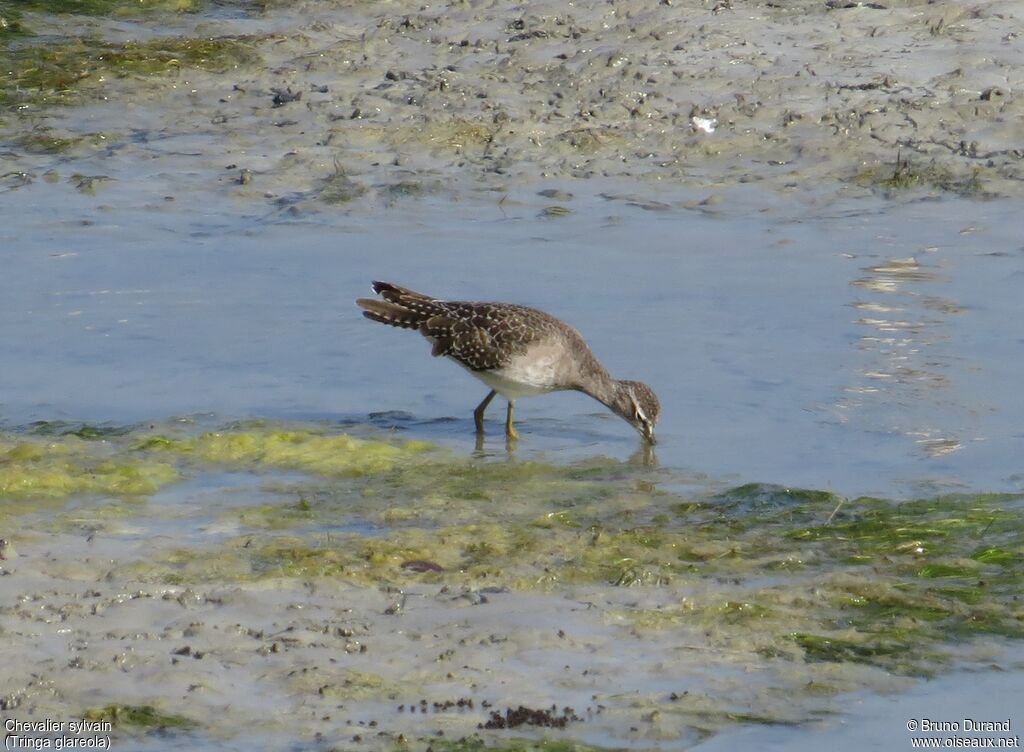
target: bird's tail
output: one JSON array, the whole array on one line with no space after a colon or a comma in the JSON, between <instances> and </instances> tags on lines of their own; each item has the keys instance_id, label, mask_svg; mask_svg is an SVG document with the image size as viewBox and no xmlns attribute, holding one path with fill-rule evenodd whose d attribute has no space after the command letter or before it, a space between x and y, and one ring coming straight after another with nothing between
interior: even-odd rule
<instances>
[{"instance_id":1,"label":"bird's tail","mask_svg":"<svg viewBox=\"0 0 1024 752\"><path fill-rule=\"evenodd\" d=\"M357 305L363 309L363 315L368 319L400 328L419 329L421 325L438 311L433 298L387 282L373 281L372 290L385 300L362 298L356 300Z\"/></svg>"},{"instance_id":2,"label":"bird's tail","mask_svg":"<svg viewBox=\"0 0 1024 752\"><path fill-rule=\"evenodd\" d=\"M436 299L430 297L388 282L374 281L372 284L373 291L378 294L386 300L390 302L404 305L408 302L420 302L425 303L434 301Z\"/></svg>"}]
</instances>

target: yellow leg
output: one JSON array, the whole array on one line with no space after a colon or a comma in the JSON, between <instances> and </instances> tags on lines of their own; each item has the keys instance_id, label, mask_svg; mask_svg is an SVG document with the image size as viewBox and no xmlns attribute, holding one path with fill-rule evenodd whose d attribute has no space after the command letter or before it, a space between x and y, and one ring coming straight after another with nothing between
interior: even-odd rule
<instances>
[{"instance_id":1,"label":"yellow leg","mask_svg":"<svg viewBox=\"0 0 1024 752\"><path fill-rule=\"evenodd\" d=\"M484 430L484 412L490 403L496 395L496 393L493 389L482 401L474 411L474 417L477 434L483 434Z\"/></svg>"},{"instance_id":2,"label":"yellow leg","mask_svg":"<svg viewBox=\"0 0 1024 752\"><path fill-rule=\"evenodd\" d=\"M509 399L507 409L506 432L506 437L511 440L519 439L519 434L515 429L513 420L514 416L514 401L510 400Z\"/></svg>"}]
</instances>

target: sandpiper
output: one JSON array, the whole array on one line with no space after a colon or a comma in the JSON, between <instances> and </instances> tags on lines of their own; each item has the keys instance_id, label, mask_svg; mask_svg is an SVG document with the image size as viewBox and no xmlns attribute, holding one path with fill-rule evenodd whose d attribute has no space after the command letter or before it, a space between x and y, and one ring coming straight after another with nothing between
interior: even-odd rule
<instances>
[{"instance_id":1,"label":"sandpiper","mask_svg":"<svg viewBox=\"0 0 1024 752\"><path fill-rule=\"evenodd\" d=\"M383 299L360 298L356 302L366 318L392 326L417 330L432 343L432 355L449 357L487 385L491 390L474 411L476 430L482 435L484 412L497 393L507 399L506 436L511 440L519 437L512 422L516 398L563 390L579 390L599 401L636 428L647 441L654 443L654 428L659 416L660 404L654 392L642 382L613 379L593 354L581 335L572 327L545 312L525 306L505 303L450 301L436 299L390 283L374 281L371 288Z\"/></svg>"}]
</instances>

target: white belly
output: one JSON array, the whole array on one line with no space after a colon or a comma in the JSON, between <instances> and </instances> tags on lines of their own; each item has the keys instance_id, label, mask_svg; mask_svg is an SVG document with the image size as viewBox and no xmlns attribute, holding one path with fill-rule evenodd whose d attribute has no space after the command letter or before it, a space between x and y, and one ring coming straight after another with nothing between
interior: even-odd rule
<instances>
[{"instance_id":1,"label":"white belly","mask_svg":"<svg viewBox=\"0 0 1024 752\"><path fill-rule=\"evenodd\" d=\"M535 396L565 388L556 385L555 358L518 358L503 369L487 372L478 372L466 368L466 370L504 398L513 400L522 397Z\"/></svg>"}]
</instances>

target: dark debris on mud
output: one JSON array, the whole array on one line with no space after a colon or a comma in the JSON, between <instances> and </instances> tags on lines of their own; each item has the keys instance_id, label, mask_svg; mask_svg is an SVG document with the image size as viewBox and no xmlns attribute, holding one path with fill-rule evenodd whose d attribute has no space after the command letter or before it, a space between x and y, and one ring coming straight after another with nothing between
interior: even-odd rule
<instances>
[{"instance_id":1,"label":"dark debris on mud","mask_svg":"<svg viewBox=\"0 0 1024 752\"><path fill-rule=\"evenodd\" d=\"M571 722L584 720L576 714L573 708L567 706L563 708L560 714L556 705L543 709L532 709L521 705L516 708L507 708L504 715L497 711L491 711L490 718L484 723L480 724L477 728L488 729L513 729L522 726L530 726L550 728L564 728Z\"/></svg>"}]
</instances>

